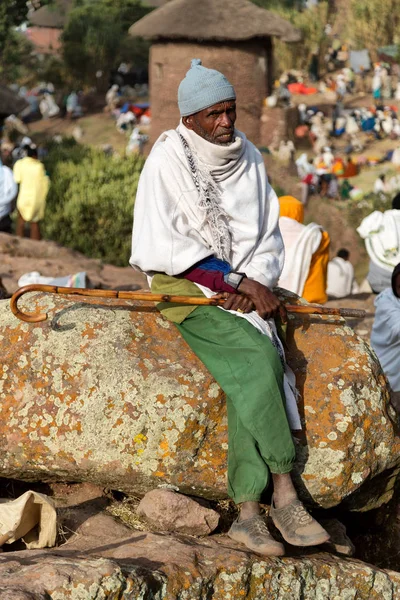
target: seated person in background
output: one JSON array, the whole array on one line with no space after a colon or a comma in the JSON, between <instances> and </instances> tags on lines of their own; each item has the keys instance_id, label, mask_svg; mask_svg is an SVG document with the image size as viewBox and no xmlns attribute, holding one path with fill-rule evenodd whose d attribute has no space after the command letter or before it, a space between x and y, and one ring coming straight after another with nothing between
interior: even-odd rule
<instances>
[{"instance_id":1,"label":"seated person in background","mask_svg":"<svg viewBox=\"0 0 400 600\"><path fill-rule=\"evenodd\" d=\"M328 185L327 194L328 198L336 200L340 199L339 198L339 186L337 177L333 174Z\"/></svg>"},{"instance_id":2,"label":"seated person in background","mask_svg":"<svg viewBox=\"0 0 400 600\"><path fill-rule=\"evenodd\" d=\"M354 278L354 269L349 260L350 254L348 250L343 248L338 251L337 256L332 259L328 264L327 281L328 279L327 292L328 296L331 296L335 298L342 298L358 292L358 285Z\"/></svg>"},{"instance_id":3,"label":"seated person in background","mask_svg":"<svg viewBox=\"0 0 400 600\"><path fill-rule=\"evenodd\" d=\"M291 196L284 196L279 198L280 206L280 215L279 224L285 247L285 264L278 285L303 297L309 302L320 303L325 303L327 299L326 289L327 285L327 267L329 259L329 251L330 239L328 234L319 225L312 223L306 226L303 224L304 218L304 207L300 201Z\"/></svg>"},{"instance_id":4,"label":"seated person in background","mask_svg":"<svg viewBox=\"0 0 400 600\"><path fill-rule=\"evenodd\" d=\"M381 174L376 180L374 184L373 192L378 195L383 197L388 193L389 189L385 181L385 174Z\"/></svg>"},{"instance_id":5,"label":"seated person in background","mask_svg":"<svg viewBox=\"0 0 400 600\"><path fill-rule=\"evenodd\" d=\"M348 159L343 176L345 178L353 177L357 175L358 175L359 169L357 164L353 162L353 161L350 155Z\"/></svg>"},{"instance_id":6,"label":"seated person in background","mask_svg":"<svg viewBox=\"0 0 400 600\"><path fill-rule=\"evenodd\" d=\"M360 236L365 240L365 244L370 260L369 270L367 278L373 292L379 293L391 286L391 277L393 269L400 261L400 193L395 196L392 202L392 210L388 210L384 212L376 211L364 218L357 230Z\"/></svg>"},{"instance_id":7,"label":"seated person in background","mask_svg":"<svg viewBox=\"0 0 400 600\"><path fill-rule=\"evenodd\" d=\"M400 264L398 264L393 271L391 279L391 286L378 295L375 300L376 311L371 336L371 344L377 355L381 364L383 370L388 379L392 391L391 396L391 402L398 413L400 413Z\"/></svg>"},{"instance_id":8,"label":"seated person in background","mask_svg":"<svg viewBox=\"0 0 400 600\"><path fill-rule=\"evenodd\" d=\"M0 159L0 232L11 233L12 229L12 223L10 215L14 209L14 203L13 201L16 197L18 189L13 177L12 171L6 166L2 164L1 157Z\"/></svg>"}]
</instances>

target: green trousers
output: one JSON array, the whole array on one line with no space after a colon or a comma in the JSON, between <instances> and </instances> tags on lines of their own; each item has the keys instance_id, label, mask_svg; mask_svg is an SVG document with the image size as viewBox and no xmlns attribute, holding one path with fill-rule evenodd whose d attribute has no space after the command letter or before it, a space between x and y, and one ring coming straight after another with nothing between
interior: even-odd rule
<instances>
[{"instance_id":1,"label":"green trousers","mask_svg":"<svg viewBox=\"0 0 400 600\"><path fill-rule=\"evenodd\" d=\"M214 377L226 394L228 418L228 491L234 502L259 501L262 493L269 483L270 473L287 473L291 471L295 456L295 450L284 406L283 381L283 368L277 352L268 337L260 333L248 321L215 307L199 306L177 327L188 344Z\"/></svg>"}]
</instances>

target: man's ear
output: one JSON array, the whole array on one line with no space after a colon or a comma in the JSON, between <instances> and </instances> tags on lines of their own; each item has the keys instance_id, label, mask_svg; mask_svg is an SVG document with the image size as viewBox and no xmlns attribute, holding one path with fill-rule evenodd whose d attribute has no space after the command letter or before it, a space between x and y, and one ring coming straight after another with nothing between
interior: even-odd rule
<instances>
[{"instance_id":1,"label":"man's ear","mask_svg":"<svg viewBox=\"0 0 400 600\"><path fill-rule=\"evenodd\" d=\"M190 130L193 130L193 118L191 114L190 116L186 116L182 118L182 121L185 126Z\"/></svg>"}]
</instances>

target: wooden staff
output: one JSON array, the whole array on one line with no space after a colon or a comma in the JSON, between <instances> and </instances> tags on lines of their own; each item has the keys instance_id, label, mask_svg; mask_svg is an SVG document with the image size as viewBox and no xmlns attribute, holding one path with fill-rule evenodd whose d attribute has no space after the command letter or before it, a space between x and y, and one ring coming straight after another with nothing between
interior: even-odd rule
<instances>
[{"instance_id":1,"label":"wooden staff","mask_svg":"<svg viewBox=\"0 0 400 600\"><path fill-rule=\"evenodd\" d=\"M135 292L129 291L103 290L79 288L61 287L49 285L32 284L20 288L13 295L10 301L10 307L14 315L23 321L33 323L44 321L48 317L47 313L24 313L18 307L18 300L25 294L31 292L40 292L64 295L70 295L97 298L106 298L155 302L159 302L176 303L186 305L220 306L224 304L225 298L215 298L180 296ZM366 314L364 310L341 308L322 307L317 305L293 305L285 304L287 312L305 314L334 315L344 317L363 319Z\"/></svg>"}]
</instances>

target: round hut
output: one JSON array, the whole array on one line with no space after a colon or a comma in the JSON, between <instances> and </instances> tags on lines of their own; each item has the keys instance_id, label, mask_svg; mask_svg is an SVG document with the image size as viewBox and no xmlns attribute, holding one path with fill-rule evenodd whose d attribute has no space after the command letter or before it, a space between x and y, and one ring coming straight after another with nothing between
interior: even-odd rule
<instances>
[{"instance_id":1,"label":"round hut","mask_svg":"<svg viewBox=\"0 0 400 600\"><path fill-rule=\"evenodd\" d=\"M163 131L176 127L179 119L177 100L178 85L189 68L191 58L201 58L205 67L217 69L224 73L234 86L238 100L238 127L256 144L260 142L260 123L263 101L271 90L273 78L273 36L280 37L283 41L295 42L300 40L300 34L290 23L273 13L258 7L248 0L231 0L227 2L217 2L213 0L171 0L135 23L130 29L131 35L152 40L150 55L150 87L152 118L151 139L153 143Z\"/></svg>"}]
</instances>

